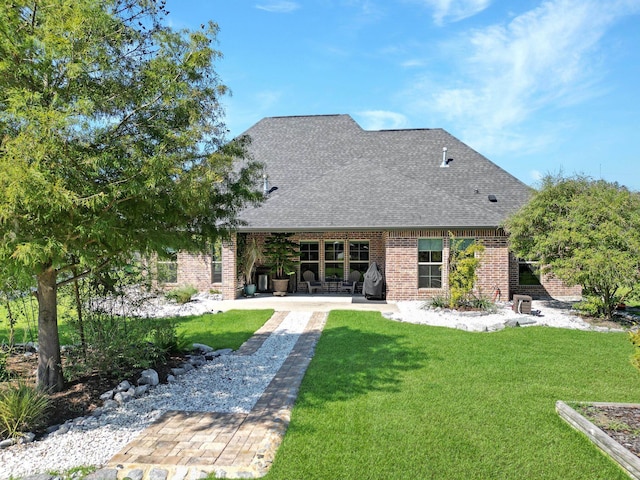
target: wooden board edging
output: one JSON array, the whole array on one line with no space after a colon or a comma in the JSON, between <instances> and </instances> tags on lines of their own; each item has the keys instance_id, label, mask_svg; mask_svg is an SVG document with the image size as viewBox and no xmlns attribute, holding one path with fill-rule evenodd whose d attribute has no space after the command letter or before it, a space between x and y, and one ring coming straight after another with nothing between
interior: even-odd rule
<instances>
[{"instance_id":1,"label":"wooden board edging","mask_svg":"<svg viewBox=\"0 0 640 480\"><path fill-rule=\"evenodd\" d=\"M561 401L556 401L556 410L562 419L564 420L575 429L585 434L588 438L622 467L630 476L633 480L640 480L640 459L609 436L605 432L565 403ZM593 402L585 402L585 405L606 405L608 404Z\"/></svg>"}]
</instances>

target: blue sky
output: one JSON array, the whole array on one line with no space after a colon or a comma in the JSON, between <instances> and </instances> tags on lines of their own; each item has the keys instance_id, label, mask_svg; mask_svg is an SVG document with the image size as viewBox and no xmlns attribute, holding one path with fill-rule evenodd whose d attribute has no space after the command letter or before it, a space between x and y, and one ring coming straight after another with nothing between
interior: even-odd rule
<instances>
[{"instance_id":1,"label":"blue sky","mask_svg":"<svg viewBox=\"0 0 640 480\"><path fill-rule=\"evenodd\" d=\"M622 184L640 192L640 0L251 0L168 0L169 20L173 26L194 28L211 19L220 26L218 49L225 55L216 69L233 94L225 98L226 120L231 136L238 135L265 116L349 113L364 129L443 128L531 186L545 173L583 174Z\"/></svg>"}]
</instances>

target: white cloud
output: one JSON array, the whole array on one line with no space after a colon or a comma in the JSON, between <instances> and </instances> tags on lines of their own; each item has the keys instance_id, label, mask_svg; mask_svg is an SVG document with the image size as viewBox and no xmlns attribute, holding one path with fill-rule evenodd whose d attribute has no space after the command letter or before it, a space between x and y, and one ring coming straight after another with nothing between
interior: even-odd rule
<instances>
[{"instance_id":1,"label":"white cloud","mask_svg":"<svg viewBox=\"0 0 640 480\"><path fill-rule=\"evenodd\" d=\"M423 2L434 10L433 17L435 24L442 25L445 21L456 22L472 16L486 9L491 4L491 0L423 0Z\"/></svg>"},{"instance_id":2,"label":"white cloud","mask_svg":"<svg viewBox=\"0 0 640 480\"><path fill-rule=\"evenodd\" d=\"M598 48L599 41L619 17L638 10L638 3L626 1L602 2L598 0L549 0L538 7L514 18L510 23L491 26L466 33L457 51L461 52L459 62L450 76L455 86L443 88L428 77L417 83L413 91L424 99L418 106L446 118L468 135L464 138L476 148L496 148L502 153L521 147L526 139L514 132L536 112L544 108L557 108L566 104L579 102L600 92L594 87L600 79ZM534 143L546 143L542 138L527 140Z\"/></svg>"},{"instance_id":3,"label":"white cloud","mask_svg":"<svg viewBox=\"0 0 640 480\"><path fill-rule=\"evenodd\" d=\"M411 68L422 67L426 65L425 61L418 59L411 59L405 61L401 63L401 66L405 68Z\"/></svg>"},{"instance_id":4,"label":"white cloud","mask_svg":"<svg viewBox=\"0 0 640 480\"><path fill-rule=\"evenodd\" d=\"M531 170L529 173L531 179L537 182L538 181L542 180L542 179L544 176L545 175L541 172L537 170Z\"/></svg>"},{"instance_id":5,"label":"white cloud","mask_svg":"<svg viewBox=\"0 0 640 480\"><path fill-rule=\"evenodd\" d=\"M358 116L362 118L362 127L366 130L382 130L406 128L408 124L407 118L403 115L395 112L376 110L372 110L368 111L363 111L358 113Z\"/></svg>"},{"instance_id":6,"label":"white cloud","mask_svg":"<svg viewBox=\"0 0 640 480\"><path fill-rule=\"evenodd\" d=\"M264 4L257 4L254 6L258 9L273 13L290 13L301 7L298 3L290 1L283 0L281 1L272 1L268 3Z\"/></svg>"}]
</instances>

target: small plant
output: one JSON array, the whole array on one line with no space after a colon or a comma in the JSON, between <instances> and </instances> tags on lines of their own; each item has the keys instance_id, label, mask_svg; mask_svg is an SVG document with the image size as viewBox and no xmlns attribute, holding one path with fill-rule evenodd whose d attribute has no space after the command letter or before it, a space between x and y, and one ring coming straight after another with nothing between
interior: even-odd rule
<instances>
[{"instance_id":1,"label":"small plant","mask_svg":"<svg viewBox=\"0 0 640 480\"><path fill-rule=\"evenodd\" d=\"M89 317L85 323L85 332L86 348L84 352L78 348L69 350L64 373L69 380L88 374L94 373L107 378L123 378L127 377L138 369L152 368L165 354L151 343L152 338L151 334L155 327L155 320L141 318L133 320L96 314Z\"/></svg>"},{"instance_id":2,"label":"small plant","mask_svg":"<svg viewBox=\"0 0 640 480\"><path fill-rule=\"evenodd\" d=\"M50 405L49 396L33 387L28 386L23 383L19 383L5 387L0 391L0 437L7 438L11 437L15 438L19 437L21 433L28 432L38 428L44 423L46 414Z\"/></svg>"},{"instance_id":3,"label":"small plant","mask_svg":"<svg viewBox=\"0 0 640 480\"><path fill-rule=\"evenodd\" d=\"M573 309L577 311L579 314L590 317L600 318L605 316L605 307L604 303L600 297L588 295L583 300L573 305Z\"/></svg>"},{"instance_id":4,"label":"small plant","mask_svg":"<svg viewBox=\"0 0 640 480\"><path fill-rule=\"evenodd\" d=\"M92 473L96 471L97 467L93 466L80 466L78 467L74 467L70 469L63 472L55 471L50 471L46 473L61 480L73 480L82 479Z\"/></svg>"},{"instance_id":5,"label":"small plant","mask_svg":"<svg viewBox=\"0 0 640 480\"><path fill-rule=\"evenodd\" d=\"M253 283L253 273L255 265L264 262L264 257L263 252L254 237L248 238L245 236L239 236L238 239L239 260L238 264L239 274L241 275L245 285L249 285Z\"/></svg>"},{"instance_id":6,"label":"small plant","mask_svg":"<svg viewBox=\"0 0 640 480\"><path fill-rule=\"evenodd\" d=\"M7 370L7 359L9 355L9 352L5 351L4 348L0 347L0 382L5 381L9 379L9 373Z\"/></svg>"},{"instance_id":7,"label":"small plant","mask_svg":"<svg viewBox=\"0 0 640 480\"><path fill-rule=\"evenodd\" d=\"M425 303L425 307L427 308L431 307L432 308L448 308L449 306L449 298L445 296L437 296Z\"/></svg>"},{"instance_id":8,"label":"small plant","mask_svg":"<svg viewBox=\"0 0 640 480\"><path fill-rule=\"evenodd\" d=\"M171 300L173 300L180 304L184 304L190 301L194 295L199 291L192 286L182 286L171 290L165 293L165 297Z\"/></svg>"},{"instance_id":9,"label":"small plant","mask_svg":"<svg viewBox=\"0 0 640 480\"><path fill-rule=\"evenodd\" d=\"M171 320L165 319L161 319L156 321L156 322L151 333L151 341L163 356L173 353L180 353L188 350L191 346L190 342L187 340L184 333L178 333L174 324Z\"/></svg>"},{"instance_id":10,"label":"small plant","mask_svg":"<svg viewBox=\"0 0 640 480\"><path fill-rule=\"evenodd\" d=\"M640 371L640 330L630 331L629 334L630 341L631 341L635 348L634 353L631 358L631 363Z\"/></svg>"},{"instance_id":11,"label":"small plant","mask_svg":"<svg viewBox=\"0 0 640 480\"><path fill-rule=\"evenodd\" d=\"M450 308L460 310L478 310L488 312L493 312L497 311L496 305L490 300L482 296L478 297L471 295L464 299L459 299L455 302L453 302L453 308L451 297L447 296L438 296L433 298L424 304L423 308Z\"/></svg>"}]
</instances>

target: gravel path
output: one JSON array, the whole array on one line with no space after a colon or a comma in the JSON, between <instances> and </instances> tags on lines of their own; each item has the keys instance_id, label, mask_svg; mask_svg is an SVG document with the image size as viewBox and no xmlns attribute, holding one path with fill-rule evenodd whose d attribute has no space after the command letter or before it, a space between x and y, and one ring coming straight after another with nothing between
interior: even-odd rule
<instances>
[{"instance_id":1,"label":"gravel path","mask_svg":"<svg viewBox=\"0 0 640 480\"><path fill-rule=\"evenodd\" d=\"M140 432L168 410L248 413L267 387L295 344L311 316L311 312L291 312L254 354L246 356L229 355L218 357L205 365L178 377L176 383L157 385L145 396L127 403L98 417L89 417L75 420L68 432L64 433L64 428L42 440L30 444L14 446L0 451L0 478L20 477L53 471L64 471L76 466L89 465L101 466L105 464Z\"/></svg>"}]
</instances>

